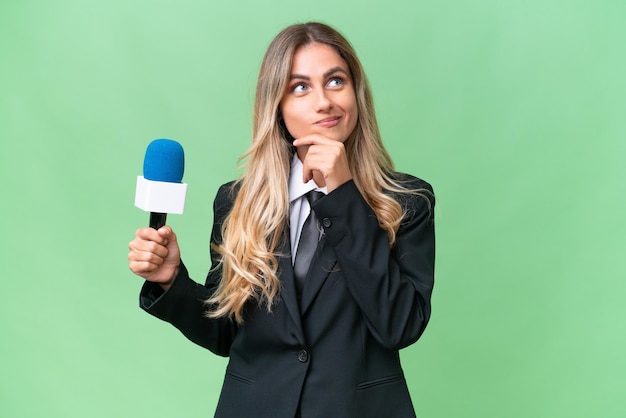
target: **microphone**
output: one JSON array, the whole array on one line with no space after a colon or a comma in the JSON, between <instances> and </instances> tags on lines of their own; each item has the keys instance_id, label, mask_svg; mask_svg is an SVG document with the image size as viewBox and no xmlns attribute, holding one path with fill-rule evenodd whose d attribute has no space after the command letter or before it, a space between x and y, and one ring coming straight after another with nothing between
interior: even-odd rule
<instances>
[{"instance_id":1,"label":"microphone","mask_svg":"<svg viewBox=\"0 0 626 418\"><path fill-rule=\"evenodd\" d=\"M135 206L150 213L150 219L149 226L157 230L166 223L167 213L178 214L183 214L187 188L187 184L181 182L184 171L184 152L182 146L176 141L169 139L155 139L147 146L143 167L143 176L137 176L135 200Z\"/></svg>"}]
</instances>

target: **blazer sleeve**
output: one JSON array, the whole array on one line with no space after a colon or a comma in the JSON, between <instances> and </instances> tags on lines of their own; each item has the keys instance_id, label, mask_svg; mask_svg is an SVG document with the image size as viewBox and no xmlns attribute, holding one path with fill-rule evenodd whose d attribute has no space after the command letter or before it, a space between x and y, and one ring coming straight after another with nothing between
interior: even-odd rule
<instances>
[{"instance_id":1,"label":"blazer sleeve","mask_svg":"<svg viewBox=\"0 0 626 418\"><path fill-rule=\"evenodd\" d=\"M408 194L397 197L406 214L398 231L394 246L390 248L388 235L380 226L374 212L361 195L353 181L349 181L312 205L323 226L327 242L334 248L340 270L345 278L346 286L360 309L369 331L380 344L391 349L403 348L415 342L423 332L430 318L431 308L430 300L434 282L435 245L434 220L434 196L432 186L421 180L408 175L406 183L410 188L424 190L416 195Z\"/></svg>"},{"instance_id":2,"label":"blazer sleeve","mask_svg":"<svg viewBox=\"0 0 626 418\"><path fill-rule=\"evenodd\" d=\"M211 248L212 266L204 286L191 279L185 266L182 262L171 287L165 292L158 284L146 281L143 286L140 293L140 307L150 314L172 324L193 342L208 349L217 355L228 356L232 342L237 332L237 325L228 318L211 319L206 316L206 312L210 308L205 302L213 293L221 277L218 254ZM211 237L211 243L221 243L221 226L232 205L230 198L230 183L220 188L214 202L214 222Z\"/></svg>"}]
</instances>

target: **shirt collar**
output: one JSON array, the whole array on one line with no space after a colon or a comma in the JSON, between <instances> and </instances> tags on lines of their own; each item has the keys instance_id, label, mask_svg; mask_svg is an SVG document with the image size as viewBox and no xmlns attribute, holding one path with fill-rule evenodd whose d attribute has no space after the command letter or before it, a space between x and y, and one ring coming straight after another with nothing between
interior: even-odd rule
<instances>
[{"instance_id":1,"label":"shirt collar","mask_svg":"<svg viewBox=\"0 0 626 418\"><path fill-rule=\"evenodd\" d=\"M327 187L319 188L313 179L306 183L303 183L302 179L303 175L303 165L295 152L292 160L288 189L290 203L312 190L317 190L327 194Z\"/></svg>"}]
</instances>

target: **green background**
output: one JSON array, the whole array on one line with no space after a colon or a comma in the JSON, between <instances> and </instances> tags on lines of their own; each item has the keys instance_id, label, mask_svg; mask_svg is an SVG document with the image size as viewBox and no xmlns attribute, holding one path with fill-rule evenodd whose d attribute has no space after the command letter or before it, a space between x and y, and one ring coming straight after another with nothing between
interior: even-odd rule
<instances>
[{"instance_id":1,"label":"green background","mask_svg":"<svg viewBox=\"0 0 626 418\"><path fill-rule=\"evenodd\" d=\"M419 417L626 417L626 280L625 256L626 170L626 3L621 0L483 0L327 1L131 1L3 1L0 8L0 181L1 192L0 417L172 417L213 416L226 362L193 344L169 326L138 309L139 279L128 271L126 256L135 229L147 223L147 215L133 206L135 179L141 172L145 148L153 138L170 137L182 142L186 152L186 178L189 188L185 215L168 218L180 238L184 258L196 280L202 281L209 266L208 247L212 201L218 185L238 176L237 159L249 145L254 85L261 57L271 38L287 24L317 19L336 26L353 42L371 80L383 137L399 169L431 181L437 194L437 276L431 324L419 343L401 352L411 392Z\"/></svg>"}]
</instances>

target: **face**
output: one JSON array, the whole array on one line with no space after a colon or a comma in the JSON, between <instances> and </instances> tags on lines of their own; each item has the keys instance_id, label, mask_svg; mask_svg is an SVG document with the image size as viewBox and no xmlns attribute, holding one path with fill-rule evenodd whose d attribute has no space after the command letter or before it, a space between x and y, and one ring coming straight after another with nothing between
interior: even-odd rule
<instances>
[{"instance_id":1,"label":"face","mask_svg":"<svg viewBox=\"0 0 626 418\"><path fill-rule=\"evenodd\" d=\"M289 83L280 104L280 108L288 131L296 139L313 134L318 134L333 140L344 142L354 130L358 117L356 98L349 68L346 63L333 48L325 44L317 43L312 43L298 48L294 54Z\"/></svg>"}]
</instances>

